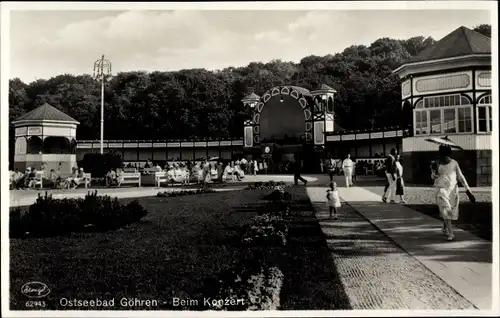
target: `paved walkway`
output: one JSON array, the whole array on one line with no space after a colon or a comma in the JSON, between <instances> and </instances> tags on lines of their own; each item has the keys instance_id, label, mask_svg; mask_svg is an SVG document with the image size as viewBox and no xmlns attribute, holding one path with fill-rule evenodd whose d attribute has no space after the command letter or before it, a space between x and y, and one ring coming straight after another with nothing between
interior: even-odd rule
<instances>
[{"instance_id":1,"label":"paved walkway","mask_svg":"<svg viewBox=\"0 0 500 318\"><path fill-rule=\"evenodd\" d=\"M311 187L307 189L311 200L316 205L320 220L320 224L333 249L340 271L344 271L344 283L353 304L359 308L384 309L398 308L419 309L458 309L474 307L487 310L492 308L492 244L460 229L456 230L456 241L449 243L441 232L442 222L403 206L383 204L380 197L369 191L360 187L340 188L341 198L346 201L341 209L344 215L337 221L324 220L327 208L324 203L326 187ZM405 257L401 248L413 257ZM385 236L393 240L384 241L380 235ZM416 264L412 260L425 266L426 270ZM367 299L372 299L371 304L366 303Z\"/></svg>"}]
</instances>

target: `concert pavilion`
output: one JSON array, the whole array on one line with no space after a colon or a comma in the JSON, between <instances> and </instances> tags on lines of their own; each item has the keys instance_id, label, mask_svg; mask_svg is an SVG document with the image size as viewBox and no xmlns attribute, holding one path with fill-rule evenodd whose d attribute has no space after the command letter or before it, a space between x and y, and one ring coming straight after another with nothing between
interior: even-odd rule
<instances>
[{"instance_id":1,"label":"concert pavilion","mask_svg":"<svg viewBox=\"0 0 500 318\"><path fill-rule=\"evenodd\" d=\"M427 182L430 174L429 162L434 159L437 146L424 140L430 136L446 136L464 149L454 152L453 156L459 163L470 185L492 185L492 144L491 135L493 127L491 84L491 39L465 27L460 27L424 51L419 56L393 71L401 78L402 102L403 113L412 119L411 135L403 139L402 153L405 176L408 181L418 183Z\"/></svg>"}]
</instances>

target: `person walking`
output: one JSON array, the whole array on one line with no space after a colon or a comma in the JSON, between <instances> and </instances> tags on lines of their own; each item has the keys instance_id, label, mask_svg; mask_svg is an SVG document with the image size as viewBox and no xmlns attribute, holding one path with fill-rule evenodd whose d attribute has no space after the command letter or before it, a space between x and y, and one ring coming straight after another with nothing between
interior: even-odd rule
<instances>
[{"instance_id":1,"label":"person walking","mask_svg":"<svg viewBox=\"0 0 500 318\"><path fill-rule=\"evenodd\" d=\"M335 173L336 168L336 164L333 158L329 158L327 161L326 168L327 166L327 172L329 176L331 182L333 181L333 177Z\"/></svg>"},{"instance_id":2,"label":"person walking","mask_svg":"<svg viewBox=\"0 0 500 318\"><path fill-rule=\"evenodd\" d=\"M396 174L397 178L396 185L396 195L400 195L400 199L399 203L406 204L404 197L405 192L403 176L403 167L401 163L400 155L397 155L395 164L396 166Z\"/></svg>"},{"instance_id":3,"label":"person walking","mask_svg":"<svg viewBox=\"0 0 500 318\"><path fill-rule=\"evenodd\" d=\"M301 175L302 166L301 159L298 153L297 152L294 156L295 161L294 162L294 181L295 185L298 185L298 182L299 180L304 183L304 186L307 186L307 180L304 179Z\"/></svg>"},{"instance_id":4,"label":"person walking","mask_svg":"<svg viewBox=\"0 0 500 318\"><path fill-rule=\"evenodd\" d=\"M350 154L347 154L347 156L345 160L344 160L342 164L342 168L344 173L346 185L346 187L349 187L353 185L353 181L352 178L354 165L352 160L350 158Z\"/></svg>"},{"instance_id":5,"label":"person walking","mask_svg":"<svg viewBox=\"0 0 500 318\"><path fill-rule=\"evenodd\" d=\"M208 159L204 159L203 161L202 168L202 184L205 184L211 181L211 168Z\"/></svg>"},{"instance_id":6,"label":"person walking","mask_svg":"<svg viewBox=\"0 0 500 318\"><path fill-rule=\"evenodd\" d=\"M396 160L397 150L392 148L390 154L386 159L385 164L385 172L387 180L386 185L384 189L384 193L381 200L385 203L387 203L387 199L389 199L391 204L395 203L394 197L395 195L397 182L396 169Z\"/></svg>"},{"instance_id":7,"label":"person walking","mask_svg":"<svg viewBox=\"0 0 500 318\"><path fill-rule=\"evenodd\" d=\"M458 220L459 214L459 194L458 183L459 181L466 190L466 193L469 199L474 204L476 200L471 191L457 161L451 158L452 151L450 146L441 145L438 152L439 156L438 160L432 168L431 178L434 180L434 185L436 193L436 205L438 206L443 222L442 232L447 235L448 242L454 240L454 235L452 225L452 221Z\"/></svg>"},{"instance_id":8,"label":"person walking","mask_svg":"<svg viewBox=\"0 0 500 318\"><path fill-rule=\"evenodd\" d=\"M248 168L248 162L246 158L244 157L243 156L240 162L240 166L241 170L242 171L246 174L248 174L249 171L247 170Z\"/></svg>"}]
</instances>

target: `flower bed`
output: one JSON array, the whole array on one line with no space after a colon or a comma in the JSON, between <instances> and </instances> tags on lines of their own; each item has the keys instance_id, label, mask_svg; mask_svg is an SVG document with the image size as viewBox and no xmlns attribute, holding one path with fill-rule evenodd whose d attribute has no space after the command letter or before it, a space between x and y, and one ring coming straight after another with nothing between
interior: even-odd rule
<instances>
[{"instance_id":1,"label":"flower bed","mask_svg":"<svg viewBox=\"0 0 500 318\"><path fill-rule=\"evenodd\" d=\"M35 203L30 206L26 212L20 208L13 209L10 213L10 237L28 237L33 236L37 237L56 236L81 231L90 226L98 230L107 230L116 229L131 223L137 222L147 215L147 211L135 200L125 205L121 204L117 198L113 199L108 196L98 196L96 191L92 193L90 191L84 198L74 199L54 199L46 192L44 196L39 195Z\"/></svg>"},{"instance_id":2,"label":"flower bed","mask_svg":"<svg viewBox=\"0 0 500 318\"><path fill-rule=\"evenodd\" d=\"M217 293L213 299L230 301L214 301L211 305L211 309L220 310L277 310L280 306L280 296L284 275L278 267L271 265L262 257L255 256L234 265L232 269L223 272L217 276L215 283L218 284ZM241 239L243 246L249 247L282 247L287 245L288 224L284 217L290 215L290 209L284 200L284 189L275 187L283 187L283 183L272 183L260 184L256 187L272 187L278 194L259 211L259 215L253 218L251 222L244 227Z\"/></svg>"},{"instance_id":3,"label":"flower bed","mask_svg":"<svg viewBox=\"0 0 500 318\"><path fill-rule=\"evenodd\" d=\"M285 246L287 242L288 227L285 221L281 215L269 214L264 214L254 218L253 222L246 227L242 239L242 243L245 245L256 246L254 245L265 246Z\"/></svg>"},{"instance_id":4,"label":"flower bed","mask_svg":"<svg viewBox=\"0 0 500 318\"><path fill-rule=\"evenodd\" d=\"M284 276L280 269L265 263L256 266L246 263L242 263L230 270L219 275L219 286L217 295L210 299L214 299L210 304L212 310L235 310L239 311L248 310L275 310L279 309L280 303L280 294L283 283ZM232 305L229 300L235 300Z\"/></svg>"},{"instance_id":5,"label":"flower bed","mask_svg":"<svg viewBox=\"0 0 500 318\"><path fill-rule=\"evenodd\" d=\"M278 201L285 201L291 200L291 195L288 191L287 193L284 188L280 187L276 187L274 191L264 197L265 200Z\"/></svg>"},{"instance_id":6,"label":"flower bed","mask_svg":"<svg viewBox=\"0 0 500 318\"><path fill-rule=\"evenodd\" d=\"M176 197L180 196L193 195L210 193L214 193L217 191L216 190L206 187L202 188L201 188L194 190L184 190L168 192L169 191L160 192L156 195L159 197Z\"/></svg>"},{"instance_id":7,"label":"flower bed","mask_svg":"<svg viewBox=\"0 0 500 318\"><path fill-rule=\"evenodd\" d=\"M273 181L269 181L267 182L256 182L252 185L247 186L244 190L276 190L283 189L290 186L283 181L276 181L278 182Z\"/></svg>"}]
</instances>

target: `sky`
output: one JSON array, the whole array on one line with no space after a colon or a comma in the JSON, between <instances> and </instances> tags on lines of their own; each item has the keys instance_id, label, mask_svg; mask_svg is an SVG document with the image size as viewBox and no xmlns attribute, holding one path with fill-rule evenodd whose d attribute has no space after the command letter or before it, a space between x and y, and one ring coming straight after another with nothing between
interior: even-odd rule
<instances>
[{"instance_id":1,"label":"sky","mask_svg":"<svg viewBox=\"0 0 500 318\"><path fill-rule=\"evenodd\" d=\"M94 62L103 54L111 61L113 73L124 71L172 71L191 68L220 69L231 66L244 66L252 62L265 62L275 59L297 62L309 55L324 55L337 53L352 45L367 45L382 37L404 39L422 35L440 39L460 26L472 27L486 23L491 24L489 11L477 10L452 10L344 11L334 10L298 11L257 11L241 10L225 11L187 10L165 11L10 11L10 78L17 77L26 82L67 73L72 74L92 74Z\"/></svg>"}]
</instances>

